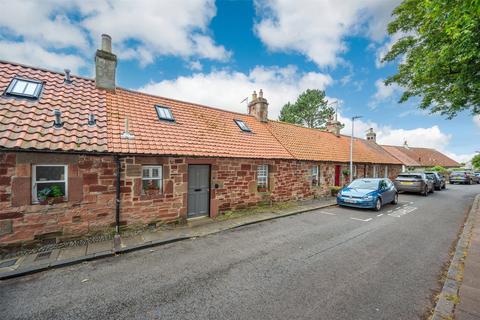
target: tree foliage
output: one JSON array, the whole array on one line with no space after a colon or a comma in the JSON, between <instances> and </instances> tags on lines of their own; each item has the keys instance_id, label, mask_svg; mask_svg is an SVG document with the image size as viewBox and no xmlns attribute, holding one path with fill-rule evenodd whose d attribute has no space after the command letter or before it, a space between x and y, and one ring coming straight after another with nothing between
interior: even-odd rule
<instances>
[{"instance_id":1,"label":"tree foliage","mask_svg":"<svg viewBox=\"0 0 480 320\"><path fill-rule=\"evenodd\" d=\"M326 123L335 113L335 109L328 105L324 91L316 89L308 89L300 94L295 103L293 104L289 102L283 106L280 113L279 120L282 121L301 125L312 128L325 128Z\"/></svg>"},{"instance_id":2,"label":"tree foliage","mask_svg":"<svg viewBox=\"0 0 480 320\"><path fill-rule=\"evenodd\" d=\"M473 167L477 169L480 169L480 154L478 154L474 156L471 161Z\"/></svg>"},{"instance_id":3,"label":"tree foliage","mask_svg":"<svg viewBox=\"0 0 480 320\"><path fill-rule=\"evenodd\" d=\"M400 63L396 74L390 77L385 81L386 86L395 83L404 89L400 102L404 102L415 96L421 97L421 102L419 108L428 110L432 113L440 113L450 119L456 116L461 110L467 110L474 114L480 114L480 0L404 0L393 12L394 19L388 26L389 35L399 34L400 38L392 47L382 61L392 61L400 58Z\"/></svg>"}]
</instances>

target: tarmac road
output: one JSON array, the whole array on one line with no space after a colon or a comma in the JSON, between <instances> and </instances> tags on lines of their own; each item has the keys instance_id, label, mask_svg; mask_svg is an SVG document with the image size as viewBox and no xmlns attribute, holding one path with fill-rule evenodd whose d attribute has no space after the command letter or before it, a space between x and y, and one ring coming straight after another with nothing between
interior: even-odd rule
<instances>
[{"instance_id":1,"label":"tarmac road","mask_svg":"<svg viewBox=\"0 0 480 320\"><path fill-rule=\"evenodd\" d=\"M432 293L439 288L438 280L452 244L455 240L475 195L480 193L480 185L464 186L455 185L426 197L402 194L398 205L387 205L379 212L333 207L243 227L213 235L122 255L0 282L0 319L410 319L419 319L430 309Z\"/></svg>"}]
</instances>

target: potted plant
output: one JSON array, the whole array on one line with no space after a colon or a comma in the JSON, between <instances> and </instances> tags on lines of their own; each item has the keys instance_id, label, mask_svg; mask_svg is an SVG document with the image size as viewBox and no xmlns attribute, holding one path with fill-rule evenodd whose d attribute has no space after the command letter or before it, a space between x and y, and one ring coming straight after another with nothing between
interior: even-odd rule
<instances>
[{"instance_id":1,"label":"potted plant","mask_svg":"<svg viewBox=\"0 0 480 320\"><path fill-rule=\"evenodd\" d=\"M53 185L53 186L45 188L39 191L37 196L39 200L40 204L53 204L60 203L64 201L64 195L59 185Z\"/></svg>"},{"instance_id":2,"label":"potted plant","mask_svg":"<svg viewBox=\"0 0 480 320\"><path fill-rule=\"evenodd\" d=\"M154 182L150 181L149 182L146 186L144 190L144 193L147 195L153 195L158 194L160 189L159 189L158 185L152 183Z\"/></svg>"}]
</instances>

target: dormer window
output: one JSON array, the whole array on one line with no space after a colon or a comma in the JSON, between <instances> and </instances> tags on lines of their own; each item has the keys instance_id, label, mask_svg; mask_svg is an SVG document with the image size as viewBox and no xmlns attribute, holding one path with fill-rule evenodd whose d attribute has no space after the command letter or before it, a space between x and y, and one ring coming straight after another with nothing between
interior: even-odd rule
<instances>
[{"instance_id":1,"label":"dormer window","mask_svg":"<svg viewBox=\"0 0 480 320\"><path fill-rule=\"evenodd\" d=\"M173 114L170 108L163 106L156 105L155 107L159 119L162 120L173 122L175 121Z\"/></svg>"},{"instance_id":2,"label":"dormer window","mask_svg":"<svg viewBox=\"0 0 480 320\"><path fill-rule=\"evenodd\" d=\"M34 80L19 78L14 78L6 90L6 94L9 95L22 97L34 99L38 99L43 86L42 82Z\"/></svg>"},{"instance_id":3,"label":"dormer window","mask_svg":"<svg viewBox=\"0 0 480 320\"><path fill-rule=\"evenodd\" d=\"M236 119L234 120L235 122L242 131L247 132L251 132L251 130L244 121Z\"/></svg>"}]
</instances>

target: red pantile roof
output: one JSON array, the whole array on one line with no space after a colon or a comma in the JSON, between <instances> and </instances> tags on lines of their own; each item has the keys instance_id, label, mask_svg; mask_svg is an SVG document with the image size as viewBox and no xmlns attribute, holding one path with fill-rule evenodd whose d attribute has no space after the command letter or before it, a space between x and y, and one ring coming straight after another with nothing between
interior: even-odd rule
<instances>
[{"instance_id":1,"label":"red pantile roof","mask_svg":"<svg viewBox=\"0 0 480 320\"><path fill-rule=\"evenodd\" d=\"M270 132L264 123L257 121L253 116L231 112L223 110L122 89L117 89L115 93L107 92L108 143L110 152L122 153L173 155L208 156L219 157L289 159L294 157L280 144ZM170 107L176 122L162 121L158 119L155 109L155 105ZM124 120L128 117L129 131L134 134L134 140L122 139L121 135L125 129ZM233 119L243 120L251 129L252 133L242 132Z\"/></svg>"},{"instance_id":2,"label":"red pantile roof","mask_svg":"<svg viewBox=\"0 0 480 320\"><path fill-rule=\"evenodd\" d=\"M383 148L393 156L402 162L404 165L412 167L420 166L420 163L411 158L406 154L402 152L399 148L403 148L402 147L394 146L382 146Z\"/></svg>"},{"instance_id":3,"label":"red pantile roof","mask_svg":"<svg viewBox=\"0 0 480 320\"><path fill-rule=\"evenodd\" d=\"M403 164L410 166L415 166L430 167L434 166L453 167L457 167L461 165L454 160L450 158L444 154L434 149L428 148L411 147L389 146L383 146L386 150L394 155L400 153L416 162L418 165L413 165L405 163ZM395 153L393 154L392 151Z\"/></svg>"},{"instance_id":4,"label":"red pantile roof","mask_svg":"<svg viewBox=\"0 0 480 320\"><path fill-rule=\"evenodd\" d=\"M350 162L350 136L341 135L337 136L329 132L322 131L318 129L313 129L277 121L269 121L267 125L272 133L286 148L295 158L303 160L321 161ZM375 143L358 138L354 138L353 161L357 163L399 164L402 163L392 156Z\"/></svg>"},{"instance_id":5,"label":"red pantile roof","mask_svg":"<svg viewBox=\"0 0 480 320\"><path fill-rule=\"evenodd\" d=\"M17 64L0 61L0 144L1 148L91 152L107 152L107 129L104 91L96 88L93 80L72 76L73 83L69 84L64 83L64 74L25 66ZM5 96L5 92L10 83L15 76L36 80L43 82L43 90L38 100L31 100L17 97ZM61 118L65 125L60 129L54 129L53 124L54 117L53 113L54 109L59 109L62 113ZM97 121L96 126L88 127L87 122L89 113L93 113Z\"/></svg>"}]
</instances>

